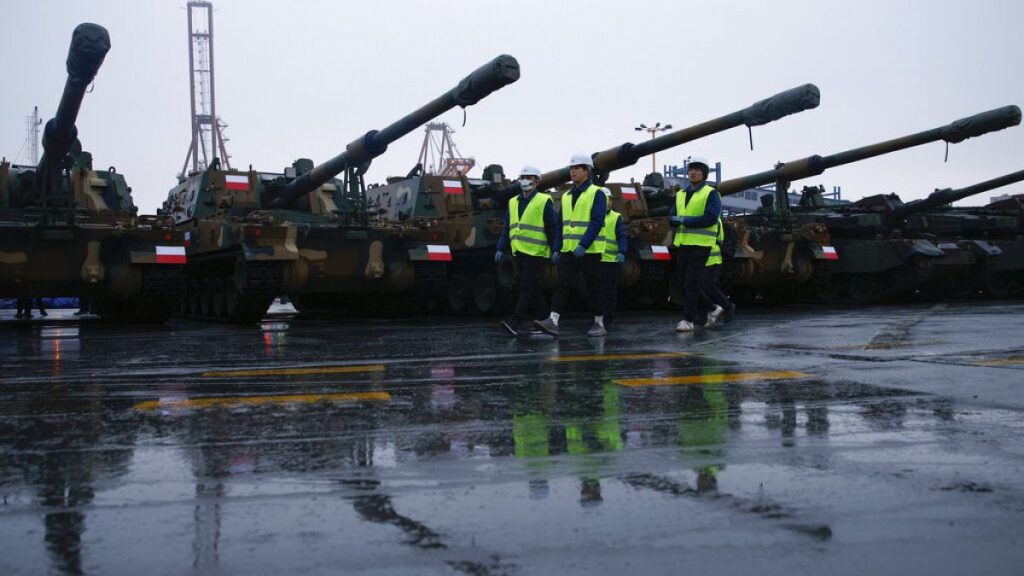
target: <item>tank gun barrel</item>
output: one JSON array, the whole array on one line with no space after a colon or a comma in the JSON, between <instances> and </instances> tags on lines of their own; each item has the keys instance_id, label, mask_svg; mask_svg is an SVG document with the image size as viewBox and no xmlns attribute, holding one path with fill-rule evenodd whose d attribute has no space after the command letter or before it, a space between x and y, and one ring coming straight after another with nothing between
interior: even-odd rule
<instances>
[{"instance_id":1,"label":"tank gun barrel","mask_svg":"<svg viewBox=\"0 0 1024 576\"><path fill-rule=\"evenodd\" d=\"M348 168L364 166L387 150L388 145L434 118L457 106L465 108L476 103L501 88L518 80L520 75L519 64L513 56L500 55L462 79L455 87L399 120L380 130L372 130L346 146L346 150L292 181L268 203L273 207L288 205L315 189Z\"/></svg>"},{"instance_id":2,"label":"tank gun barrel","mask_svg":"<svg viewBox=\"0 0 1024 576\"><path fill-rule=\"evenodd\" d=\"M743 177L720 182L717 189L722 197L782 180L789 182L821 174L828 169L888 153L941 140L951 143L958 143L966 139L1018 125L1021 121L1021 111L1018 106L1012 105L995 109L958 120L947 125L910 135L825 156L815 155L787 163L775 169Z\"/></svg>"},{"instance_id":3,"label":"tank gun barrel","mask_svg":"<svg viewBox=\"0 0 1024 576\"><path fill-rule=\"evenodd\" d=\"M93 80L110 48L109 34L104 27L90 23L82 23L74 30L66 62L67 76L62 95L54 117L48 121L45 127L42 141L44 150L43 158L40 162L40 169L51 162L60 162L70 151L77 137L76 121L82 101L88 87Z\"/></svg>"},{"instance_id":4,"label":"tank gun barrel","mask_svg":"<svg viewBox=\"0 0 1024 576\"><path fill-rule=\"evenodd\" d=\"M1012 184L1017 182L1024 181L1024 169L963 188L957 189L937 189L926 198L909 202L893 209L893 217L898 220L902 220L908 216L954 202L985 192Z\"/></svg>"},{"instance_id":5,"label":"tank gun barrel","mask_svg":"<svg viewBox=\"0 0 1024 576\"><path fill-rule=\"evenodd\" d=\"M700 138L742 125L750 127L763 125L796 113L817 107L820 100L820 90L813 84L807 84L785 91L755 103L748 107L700 124L678 130L638 144L628 143L594 154L593 158L595 170L598 174L606 176L612 171L633 165L641 158ZM539 189L546 189L569 182L569 166L542 174Z\"/></svg>"}]
</instances>

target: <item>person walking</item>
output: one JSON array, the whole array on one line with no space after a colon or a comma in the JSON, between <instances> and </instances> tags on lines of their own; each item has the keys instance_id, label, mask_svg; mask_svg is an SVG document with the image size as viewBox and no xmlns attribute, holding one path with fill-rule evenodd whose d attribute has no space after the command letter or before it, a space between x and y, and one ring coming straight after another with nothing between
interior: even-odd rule
<instances>
[{"instance_id":1,"label":"person walking","mask_svg":"<svg viewBox=\"0 0 1024 576\"><path fill-rule=\"evenodd\" d=\"M501 322L501 327L512 336L518 336L518 328L522 321L531 315L539 315L547 312L541 282L548 262L558 251L559 234L552 199L548 194L538 191L537 187L542 174L537 167L528 165L523 167L519 175L520 192L510 200L495 254L495 263L501 263L509 252L514 260L517 277L516 300L511 318Z\"/></svg>"},{"instance_id":2,"label":"person walking","mask_svg":"<svg viewBox=\"0 0 1024 576\"><path fill-rule=\"evenodd\" d=\"M572 155L570 162L570 178L573 186L561 196L561 211L557 218L561 229L561 248L553 257L557 263L558 278L552 301L551 313L547 319L534 321L534 327L553 336L559 336L559 319L566 305L575 280L578 274L582 273L585 284L585 296L594 317L593 325L587 333L588 337L605 336L603 290L600 290L600 264L605 245L601 236L607 211L606 197L593 182L594 165L590 156L582 153Z\"/></svg>"},{"instance_id":3,"label":"person walking","mask_svg":"<svg viewBox=\"0 0 1024 576\"><path fill-rule=\"evenodd\" d=\"M610 328L614 320L617 304L618 281L620 273L625 264L625 260L628 247L628 240L626 226L621 214L613 209L612 204L611 192L606 188L602 188L607 200L607 213L602 234L604 241L604 249L601 260L601 286L604 290L604 326L606 330Z\"/></svg>"},{"instance_id":4,"label":"person walking","mask_svg":"<svg viewBox=\"0 0 1024 576\"><path fill-rule=\"evenodd\" d=\"M717 224L718 230L715 244L712 248L700 279L700 291L702 296L715 307L708 314L704 327L710 330L720 319L726 323L731 322L735 314L736 307L721 290L718 285L723 261L722 249L724 242L724 225L720 217Z\"/></svg>"},{"instance_id":5,"label":"person walking","mask_svg":"<svg viewBox=\"0 0 1024 576\"><path fill-rule=\"evenodd\" d=\"M675 201L671 208L669 222L674 231L675 255L678 279L685 291L684 318L675 327L676 332L692 332L700 296L700 281L709 256L718 236L718 223L721 213L721 203L718 191L706 183L710 167L706 159L694 157L689 160L687 176L687 186L676 194Z\"/></svg>"}]
</instances>

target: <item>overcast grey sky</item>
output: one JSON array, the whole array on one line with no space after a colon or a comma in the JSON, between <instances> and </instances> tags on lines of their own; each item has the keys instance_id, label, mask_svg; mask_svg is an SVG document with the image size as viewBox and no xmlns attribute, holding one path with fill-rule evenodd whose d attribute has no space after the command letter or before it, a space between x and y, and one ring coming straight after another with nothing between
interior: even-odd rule
<instances>
[{"instance_id":1,"label":"overcast grey sky","mask_svg":"<svg viewBox=\"0 0 1024 576\"><path fill-rule=\"evenodd\" d=\"M775 161L831 153L942 125L958 118L1008 104L1024 105L1024 2L1011 0L817 1L590 0L586 2L541 0L413 1L215 0L217 112L226 123L233 165L277 172L298 156L322 162L369 129L380 128L452 87L459 78L500 53L513 54L521 63L522 79L469 109L465 128L458 108L440 118L456 127L455 139L462 152L482 164L499 163L512 173L527 162L548 170L565 165L573 151L595 151L650 136L632 127L659 122L685 127L731 112L782 90L812 81L823 93L819 108L755 129L753 153L742 127L658 154L658 168L693 154L722 162L726 179L771 168ZM84 148L92 152L97 166L115 165L127 178L142 212L153 213L175 183L190 140L186 9L184 0L28 1L4 1L5 85L0 94L0 154L12 159L23 146L26 117L37 104L44 119L52 116L65 78L64 61L73 27L88 20L108 27L113 47L83 105L78 124ZM897 191L905 200L922 197L937 187L960 187L1024 168L1024 126L952 145L949 163L943 163L944 144L936 143L832 170L800 184L841 185L846 199ZM424 133L418 129L396 143L370 167L368 183L405 173L414 165ZM648 158L614 175L613 180L641 179L651 166ZM1004 189L1024 193L1024 184Z\"/></svg>"}]
</instances>

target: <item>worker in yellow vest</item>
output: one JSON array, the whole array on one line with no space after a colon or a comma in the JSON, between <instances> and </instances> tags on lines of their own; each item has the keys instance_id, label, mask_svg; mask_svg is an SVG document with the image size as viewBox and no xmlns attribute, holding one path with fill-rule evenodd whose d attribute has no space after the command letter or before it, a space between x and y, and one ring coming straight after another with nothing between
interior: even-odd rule
<instances>
[{"instance_id":1,"label":"worker in yellow vest","mask_svg":"<svg viewBox=\"0 0 1024 576\"><path fill-rule=\"evenodd\" d=\"M552 199L548 194L538 191L537 187L542 174L536 166L523 166L519 176L520 193L510 199L495 255L495 262L500 263L509 251L514 259L517 278L517 293L515 306L511 318L501 322L501 327L512 336L518 336L518 325L525 319L548 313L541 285L548 261L558 250L559 235Z\"/></svg>"},{"instance_id":2,"label":"worker in yellow vest","mask_svg":"<svg viewBox=\"0 0 1024 576\"><path fill-rule=\"evenodd\" d=\"M608 334L604 324L604 291L599 289L601 284L600 271L601 256L604 250L604 243L601 235L605 222L607 201L605 196L592 181L594 166L590 155L579 153L572 155L570 162L570 178L573 186L563 194L561 200L561 211L557 218L561 231L561 249L552 256L558 267L558 278L552 301L551 314L547 319L534 321L534 327L553 336L559 336L558 323L578 274L583 273L585 285L584 293L594 317L593 325L587 333L588 337L600 337Z\"/></svg>"},{"instance_id":3,"label":"worker in yellow vest","mask_svg":"<svg viewBox=\"0 0 1024 576\"><path fill-rule=\"evenodd\" d=\"M676 193L675 201L671 208L669 222L674 231L674 246L678 279L685 291L684 319L676 325L676 332L692 332L700 298L700 281L707 261L718 236L718 223L721 213L721 201L718 192L706 182L709 171L709 164L704 158L693 157L689 160L686 187Z\"/></svg>"},{"instance_id":4,"label":"worker in yellow vest","mask_svg":"<svg viewBox=\"0 0 1024 576\"><path fill-rule=\"evenodd\" d=\"M610 328L616 311L619 273L624 265L628 244L627 231L622 215L612 208L611 192L606 188L602 188L607 200L607 212L602 235L604 239L604 249L601 260L601 274L602 278L601 287L605 290L604 299L604 325L606 329Z\"/></svg>"},{"instance_id":5,"label":"worker in yellow vest","mask_svg":"<svg viewBox=\"0 0 1024 576\"><path fill-rule=\"evenodd\" d=\"M736 307L721 290L718 285L723 259L722 249L725 237L725 227L720 217L717 224L718 231L715 245L711 251L700 280L700 291L705 300L711 303L714 307L707 315L704 327L711 328L721 320L726 323L731 322L735 314Z\"/></svg>"}]
</instances>

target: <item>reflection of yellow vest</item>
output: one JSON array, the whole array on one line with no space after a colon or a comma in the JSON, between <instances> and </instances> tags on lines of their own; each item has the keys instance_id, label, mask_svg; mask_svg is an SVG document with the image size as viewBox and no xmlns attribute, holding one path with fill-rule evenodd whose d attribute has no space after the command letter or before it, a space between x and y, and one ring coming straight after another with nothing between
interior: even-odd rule
<instances>
[{"instance_id":1,"label":"reflection of yellow vest","mask_svg":"<svg viewBox=\"0 0 1024 576\"><path fill-rule=\"evenodd\" d=\"M549 456L549 418L541 414L513 414L513 434L515 446L515 457L520 458Z\"/></svg>"},{"instance_id":2,"label":"reflection of yellow vest","mask_svg":"<svg viewBox=\"0 0 1024 576\"><path fill-rule=\"evenodd\" d=\"M587 189L581 192L574 207L572 203L572 195L570 189L564 192L561 199L561 215L563 222L561 252L573 252L583 237L589 224L594 201L596 193L603 193L598 186L591 184ZM601 254L604 248L604 244L600 236L586 250L586 254Z\"/></svg>"},{"instance_id":3,"label":"reflection of yellow vest","mask_svg":"<svg viewBox=\"0 0 1024 576\"><path fill-rule=\"evenodd\" d=\"M715 245L712 248L706 263L707 268L708 267L722 264L722 248L724 240L724 226L720 217L717 224L718 228L718 232Z\"/></svg>"},{"instance_id":4,"label":"reflection of yellow vest","mask_svg":"<svg viewBox=\"0 0 1024 576\"><path fill-rule=\"evenodd\" d=\"M608 212L605 220L605 224L601 236L604 242L604 249L601 261L607 263L612 263L617 262L618 248L618 239L616 233L617 222L622 218L620 214L613 210Z\"/></svg>"},{"instance_id":5,"label":"reflection of yellow vest","mask_svg":"<svg viewBox=\"0 0 1024 576\"><path fill-rule=\"evenodd\" d=\"M546 205L552 202L551 197L545 193L535 192L528 202L520 221L519 210L519 203L522 195L517 195L509 201L509 236L512 254L522 253L527 255L547 258L551 255L547 236L545 232L543 216Z\"/></svg>"},{"instance_id":6,"label":"reflection of yellow vest","mask_svg":"<svg viewBox=\"0 0 1024 576\"><path fill-rule=\"evenodd\" d=\"M679 190L676 195L676 215L682 217L699 217L704 214L708 197L714 189L706 184L693 194L688 204L686 200L686 190ZM716 223L706 228L686 228L681 225L677 228L674 241L674 246L688 245L713 247L718 234Z\"/></svg>"}]
</instances>

